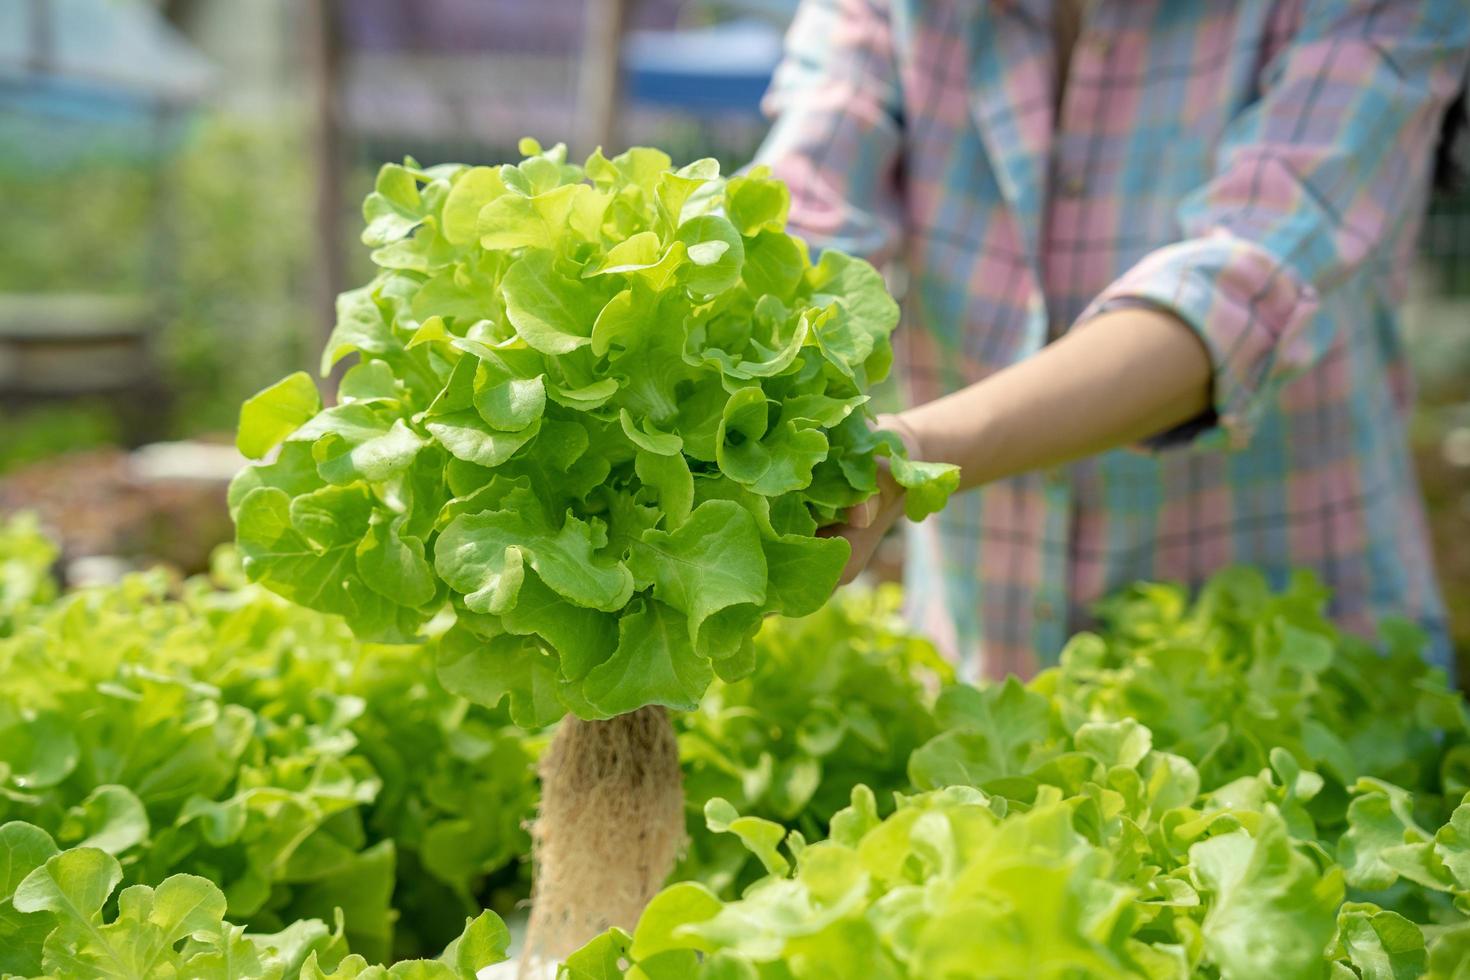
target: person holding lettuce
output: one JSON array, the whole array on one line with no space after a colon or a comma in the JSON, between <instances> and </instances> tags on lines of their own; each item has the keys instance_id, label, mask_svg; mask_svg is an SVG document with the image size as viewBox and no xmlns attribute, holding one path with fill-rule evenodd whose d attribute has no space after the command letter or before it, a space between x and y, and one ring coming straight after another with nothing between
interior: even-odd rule
<instances>
[{"instance_id":1,"label":"person holding lettuce","mask_svg":"<svg viewBox=\"0 0 1470 980\"><path fill-rule=\"evenodd\" d=\"M1447 631L1403 424L1410 394L1398 314L1445 119L1462 86L1470 43L1470 3L1460 0L1250 0L1228 3L1142 0L803 0L765 106L774 124L758 157L792 188L791 226L816 248L836 247L901 271L906 321L896 338L910 409L879 421L905 438L915 458L959 464L964 489L941 514L908 530L906 579L912 612L970 676L1029 673L1053 660L1098 597L1140 578L1197 584L1229 563L1257 566L1278 586L1293 567L1314 568L1332 593L1331 614L1347 628L1369 635L1384 615L1407 615L1427 631L1431 658L1449 666ZM892 481L838 529L854 546L847 577L860 571L903 507Z\"/></svg>"}]
</instances>

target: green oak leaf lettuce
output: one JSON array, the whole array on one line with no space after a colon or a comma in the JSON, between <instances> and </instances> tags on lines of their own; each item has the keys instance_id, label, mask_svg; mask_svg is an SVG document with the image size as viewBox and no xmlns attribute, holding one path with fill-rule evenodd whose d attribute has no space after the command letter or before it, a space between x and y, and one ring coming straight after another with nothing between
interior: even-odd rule
<instances>
[{"instance_id":1,"label":"green oak leaf lettuce","mask_svg":"<svg viewBox=\"0 0 1470 980\"><path fill-rule=\"evenodd\" d=\"M411 641L445 608L457 614L442 642L444 683L474 700L510 699L516 720L539 726L567 713L598 719L653 704L692 710L713 678L738 679L755 667L751 639L768 613L809 614L832 591L848 554L845 542L815 533L875 491L876 458L886 456L915 520L939 508L958 484L955 468L907 460L897 436L869 431L868 389L888 374L897 309L876 269L833 251L813 265L803 244L783 231L790 194L761 167L727 180L710 159L677 168L657 149L636 148L611 159L595 152L582 167L567 163L565 149L524 141L521 163L496 167L385 166L364 207L364 238L380 271L370 284L342 295L322 369L357 354L329 408L305 375L294 375L256 395L242 408L238 446L260 461L237 477L229 498L248 577L301 605L343 617L356 633L371 640Z\"/></svg>"}]
</instances>

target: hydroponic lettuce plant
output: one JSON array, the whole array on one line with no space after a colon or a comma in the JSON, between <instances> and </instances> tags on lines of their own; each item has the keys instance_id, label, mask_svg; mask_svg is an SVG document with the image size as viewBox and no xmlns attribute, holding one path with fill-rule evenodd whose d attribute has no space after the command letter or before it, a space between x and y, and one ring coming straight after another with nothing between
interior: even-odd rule
<instances>
[{"instance_id":1,"label":"hydroponic lettuce plant","mask_svg":"<svg viewBox=\"0 0 1470 980\"><path fill-rule=\"evenodd\" d=\"M440 670L446 682L477 701L495 703L508 694L516 721L534 727L570 713L602 719L650 705L693 709L713 677L740 678L754 667L751 639L765 614L810 614L830 595L849 552L845 541L815 533L875 491L880 457L907 491L907 514L916 520L939 508L958 480L953 467L908 461L896 435L870 431L866 392L889 371L897 309L876 270L858 259L826 251L814 265L801 241L785 233L789 192L761 169L726 179L710 159L672 170L668 156L646 147L570 165L561 145L548 150L527 139L521 164L493 167L384 166L363 211L378 273L371 285L343 294L322 369L356 353L329 409L306 374L295 374L251 399L242 410L238 446L258 463L239 475L229 495L248 576L302 605L341 615L364 637L407 640L448 605L458 621L442 642Z\"/></svg>"}]
</instances>

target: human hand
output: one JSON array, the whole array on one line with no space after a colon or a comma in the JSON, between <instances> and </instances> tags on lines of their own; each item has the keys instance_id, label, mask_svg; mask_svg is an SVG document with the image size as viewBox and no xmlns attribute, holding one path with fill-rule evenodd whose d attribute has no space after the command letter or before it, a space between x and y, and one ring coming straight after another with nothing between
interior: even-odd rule
<instances>
[{"instance_id":1,"label":"human hand","mask_svg":"<svg viewBox=\"0 0 1470 980\"><path fill-rule=\"evenodd\" d=\"M849 508L845 515L845 522L821 530L823 536L840 536L849 541L851 553L838 584L849 584L866 567L883 538L904 510L904 489L894 479L887 457L878 457L877 493L862 503ZM922 459L919 440L911 427L898 415L879 415L875 421L875 428L895 433L902 441L911 459Z\"/></svg>"}]
</instances>

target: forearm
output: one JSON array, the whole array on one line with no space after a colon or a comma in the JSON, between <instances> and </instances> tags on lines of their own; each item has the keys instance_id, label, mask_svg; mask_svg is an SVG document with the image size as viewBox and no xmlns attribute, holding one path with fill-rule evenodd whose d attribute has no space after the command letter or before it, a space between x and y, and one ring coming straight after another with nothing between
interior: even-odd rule
<instances>
[{"instance_id":1,"label":"forearm","mask_svg":"<svg viewBox=\"0 0 1470 980\"><path fill-rule=\"evenodd\" d=\"M961 488L969 488L1006 476L1059 464L1147 438L1201 415L1210 405L1211 365L1205 346L1190 328L1168 313L1140 307L1099 314L1033 356L954 394L904 412L899 418L925 459L953 463L962 468Z\"/></svg>"}]
</instances>

